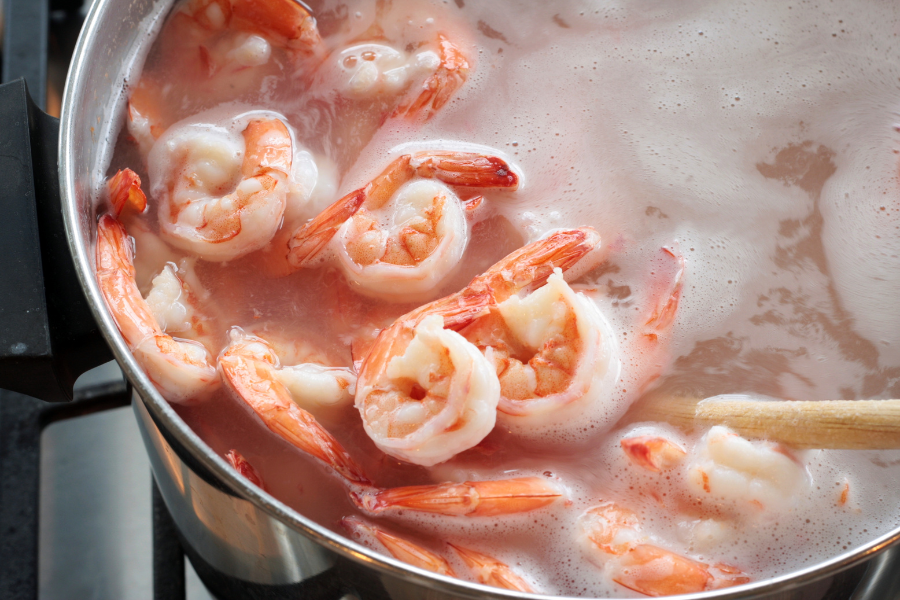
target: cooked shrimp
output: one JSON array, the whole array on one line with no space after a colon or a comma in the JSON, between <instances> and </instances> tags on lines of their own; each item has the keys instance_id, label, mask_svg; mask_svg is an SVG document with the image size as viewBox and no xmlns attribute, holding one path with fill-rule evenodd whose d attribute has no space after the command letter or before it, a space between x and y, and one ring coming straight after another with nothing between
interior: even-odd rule
<instances>
[{"instance_id":1,"label":"cooked shrimp","mask_svg":"<svg viewBox=\"0 0 900 600\"><path fill-rule=\"evenodd\" d=\"M234 469L252 483L261 489L265 491L267 490L260 476L250 463L236 450L233 449L225 454L225 458Z\"/></svg>"},{"instance_id":2,"label":"cooked shrimp","mask_svg":"<svg viewBox=\"0 0 900 600\"><path fill-rule=\"evenodd\" d=\"M109 199L113 209L113 216L118 217L127 206L132 208L138 212L142 212L146 209L147 199L141 187L140 177L132 170L127 168L117 172L107 183Z\"/></svg>"},{"instance_id":3,"label":"cooked shrimp","mask_svg":"<svg viewBox=\"0 0 900 600\"><path fill-rule=\"evenodd\" d=\"M225 128L200 125L191 125L169 130L152 151L149 160L152 195L158 200L160 229L165 239L174 245L207 260L222 261L237 258L262 247L271 240L281 223L285 210L292 163L292 140L285 124L278 118L250 119L242 133L244 144L239 143Z\"/></svg>"},{"instance_id":4,"label":"cooked shrimp","mask_svg":"<svg viewBox=\"0 0 900 600\"><path fill-rule=\"evenodd\" d=\"M161 32L154 62L161 64L177 63L179 68L154 75L146 73L132 89L128 104L127 121L128 131L137 142L142 155L146 157L154 143L172 123L201 107L237 99L245 93L259 91L266 76L283 75L285 70L293 71L299 62L310 71L324 59L325 50L312 16L300 3L293 0L191 0L176 7ZM284 62L274 57L276 48L285 58Z\"/></svg>"},{"instance_id":5,"label":"cooked shrimp","mask_svg":"<svg viewBox=\"0 0 900 600\"><path fill-rule=\"evenodd\" d=\"M369 490L359 493L354 493L350 496L361 510L376 515L389 511L404 510L426 512L450 516L483 517L514 514L528 512L548 506L563 498L564 494L560 488L546 480L534 476L514 479L412 486L380 490Z\"/></svg>"},{"instance_id":6,"label":"cooked shrimp","mask_svg":"<svg viewBox=\"0 0 900 600\"><path fill-rule=\"evenodd\" d=\"M308 266L319 258L327 244L335 237L334 251L339 264L349 281L363 293L389 299L409 300L432 292L456 267L467 244L468 232L463 203L448 187L436 181L411 181L416 177L436 180L458 187L517 189L518 177L502 159L481 154L454 152L421 152L401 156L369 184L343 197L296 232L289 244L289 262L297 268Z\"/></svg>"},{"instance_id":7,"label":"cooked shrimp","mask_svg":"<svg viewBox=\"0 0 900 600\"><path fill-rule=\"evenodd\" d=\"M410 541L395 535L379 527L368 524L357 518L351 517L344 517L341 521L342 526L351 534L369 543L373 540L381 545L394 557L413 566L446 576L452 577L456 576L446 559L439 555Z\"/></svg>"},{"instance_id":8,"label":"cooked shrimp","mask_svg":"<svg viewBox=\"0 0 900 600\"><path fill-rule=\"evenodd\" d=\"M649 537L642 533L639 520L636 514L611 502L607 502L587 510L580 518L580 539L584 550L591 561L607 569L613 581L630 589L649 596L662 596L691 593L733 586L749 582L748 578L732 566L721 564L712 566L686 557L649 543Z\"/></svg>"},{"instance_id":9,"label":"cooked shrimp","mask_svg":"<svg viewBox=\"0 0 900 600\"><path fill-rule=\"evenodd\" d=\"M315 414L319 409L351 404L355 393L356 375L350 368L336 366L337 362L327 355L310 340L300 336L296 339L287 337L282 333L271 331L268 326L254 326L249 329L249 333L267 344L278 359L278 364L273 372L276 378L288 389L294 402L302 408Z\"/></svg>"},{"instance_id":10,"label":"cooked shrimp","mask_svg":"<svg viewBox=\"0 0 900 600\"><path fill-rule=\"evenodd\" d=\"M191 404L204 400L218 382L209 352L201 343L184 340L176 340L163 331L136 285L131 243L122 224L110 215L104 215L99 220L96 254L97 279L101 291L121 333L137 359L165 399L174 403Z\"/></svg>"},{"instance_id":11,"label":"cooked shrimp","mask_svg":"<svg viewBox=\"0 0 900 600\"><path fill-rule=\"evenodd\" d=\"M785 509L805 490L811 485L810 477L805 468L789 450L781 445L765 441L749 441L723 426L715 426L710 429L695 448L688 469L688 485L692 493L699 498L710 497L731 502L740 510L750 510L754 512Z\"/></svg>"},{"instance_id":12,"label":"cooked shrimp","mask_svg":"<svg viewBox=\"0 0 900 600\"><path fill-rule=\"evenodd\" d=\"M653 472L661 472L671 469L685 457L686 451L677 444L660 436L638 436L623 439L620 444L626 455L635 464Z\"/></svg>"},{"instance_id":13,"label":"cooked shrimp","mask_svg":"<svg viewBox=\"0 0 900 600\"><path fill-rule=\"evenodd\" d=\"M297 405L285 385L280 382L276 374L279 363L278 358L267 343L259 338L244 335L237 327L231 331L232 341L220 355L218 363L222 379L241 401L246 403L269 429L303 452L319 460L350 484L369 485L370 481L337 440L317 422L311 414Z\"/></svg>"},{"instance_id":14,"label":"cooked shrimp","mask_svg":"<svg viewBox=\"0 0 900 600\"><path fill-rule=\"evenodd\" d=\"M514 572L509 566L490 556L476 551L448 543L456 552L473 573L478 581L483 584L501 588L531 593L535 592L528 583Z\"/></svg>"},{"instance_id":15,"label":"cooked shrimp","mask_svg":"<svg viewBox=\"0 0 900 600\"><path fill-rule=\"evenodd\" d=\"M468 77L469 63L459 48L443 34L439 34L438 41L440 48L440 61L434 72L424 83L421 89L410 101L405 103L397 110L397 114L413 118L421 116L428 120L449 101L458 88L462 86Z\"/></svg>"},{"instance_id":16,"label":"cooked shrimp","mask_svg":"<svg viewBox=\"0 0 900 600\"><path fill-rule=\"evenodd\" d=\"M495 368L474 345L455 332L488 312L491 307L520 291L542 285L557 267L567 270L592 257L600 238L592 228L556 232L513 253L476 278L460 292L421 307L396 320L392 326L380 333L360 369L355 401L367 433L379 448L391 456L425 466L440 463L477 444L494 428L501 387Z\"/></svg>"},{"instance_id":17,"label":"cooked shrimp","mask_svg":"<svg viewBox=\"0 0 900 600\"><path fill-rule=\"evenodd\" d=\"M563 432L584 430L584 419L606 413L605 401L611 394L618 379L620 362L612 329L593 302L582 294L574 292L565 281L561 270L557 269L544 286L523 297L515 295L491 308L491 312L459 332L468 340L477 346L496 367L501 387L501 398L498 405L498 422L519 435L539 436L551 430L557 435Z\"/></svg>"}]
</instances>

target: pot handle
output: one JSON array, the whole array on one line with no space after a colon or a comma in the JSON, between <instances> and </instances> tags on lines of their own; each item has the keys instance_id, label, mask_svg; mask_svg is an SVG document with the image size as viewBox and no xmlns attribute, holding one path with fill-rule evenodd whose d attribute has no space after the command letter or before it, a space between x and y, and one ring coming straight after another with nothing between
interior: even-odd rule
<instances>
[{"instance_id":1,"label":"pot handle","mask_svg":"<svg viewBox=\"0 0 900 600\"><path fill-rule=\"evenodd\" d=\"M48 401L72 400L74 382L80 374L113 358L93 317L77 277L64 226L59 184L58 161L59 120L44 113L32 100L24 78L0 85L0 260L0 387Z\"/></svg>"}]
</instances>

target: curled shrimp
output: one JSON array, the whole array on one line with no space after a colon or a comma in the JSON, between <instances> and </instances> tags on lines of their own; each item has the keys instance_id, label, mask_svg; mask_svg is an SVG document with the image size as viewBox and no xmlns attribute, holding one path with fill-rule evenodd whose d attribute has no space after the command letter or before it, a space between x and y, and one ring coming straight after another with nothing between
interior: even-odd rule
<instances>
[{"instance_id":1,"label":"curled shrimp","mask_svg":"<svg viewBox=\"0 0 900 600\"><path fill-rule=\"evenodd\" d=\"M501 387L501 398L498 405L498 422L520 435L540 436L551 429L558 436L562 431L585 431L584 419L601 418L607 410L605 402L618 378L620 363L612 329L593 302L582 294L574 292L565 281L561 270L557 269L542 287L522 297L515 295L491 308L490 314L477 320L460 333L482 351L495 364Z\"/></svg>"},{"instance_id":2,"label":"curled shrimp","mask_svg":"<svg viewBox=\"0 0 900 600\"><path fill-rule=\"evenodd\" d=\"M501 387L495 368L476 347L456 332L488 312L490 308L520 291L541 286L556 268L567 270L591 259L600 237L589 227L575 230L558 231L513 253L476 278L461 291L421 307L397 319L392 326L380 333L360 369L355 404L361 415L366 432L379 448L389 455L417 464L429 466L442 462L479 443L494 428Z\"/></svg>"},{"instance_id":3,"label":"curled shrimp","mask_svg":"<svg viewBox=\"0 0 900 600\"><path fill-rule=\"evenodd\" d=\"M288 260L297 269L315 262L332 239L334 251L339 265L350 282L364 293L390 299L409 300L411 295L420 297L433 291L456 267L467 245L468 235L464 204L444 183L457 187L517 189L518 177L502 159L482 154L454 152L421 152L400 156L369 184L346 195L296 232L290 242ZM428 180L411 181L417 177Z\"/></svg>"},{"instance_id":4,"label":"curled shrimp","mask_svg":"<svg viewBox=\"0 0 900 600\"><path fill-rule=\"evenodd\" d=\"M508 565L488 555L447 542L449 546L453 549L475 576L479 583L496 587L530 593L534 592L531 586L511 569Z\"/></svg>"},{"instance_id":5,"label":"curled shrimp","mask_svg":"<svg viewBox=\"0 0 900 600\"><path fill-rule=\"evenodd\" d=\"M364 522L358 518L346 517L341 520L342 526L351 534L371 544L371 541L375 541L382 546L395 558L409 564L432 572L451 577L456 576L451 567L445 558L421 546L376 526Z\"/></svg>"},{"instance_id":6,"label":"curled shrimp","mask_svg":"<svg viewBox=\"0 0 900 600\"><path fill-rule=\"evenodd\" d=\"M695 448L688 465L687 486L698 498L711 497L733 503L740 510L749 510L753 513L789 508L795 499L811 485L810 477L804 465L786 447L767 441L751 441L746 439L724 426L714 426L704 436Z\"/></svg>"},{"instance_id":7,"label":"curled shrimp","mask_svg":"<svg viewBox=\"0 0 900 600\"><path fill-rule=\"evenodd\" d=\"M392 112L396 117L430 119L447 103L467 79L470 65L460 48L443 33L439 33L434 44L426 44L412 54L381 41L370 41L353 45L335 52L327 61L318 85L328 84L342 95L353 99L400 98L399 106ZM423 83L415 85L417 79Z\"/></svg>"},{"instance_id":8,"label":"curled shrimp","mask_svg":"<svg viewBox=\"0 0 900 600\"><path fill-rule=\"evenodd\" d=\"M285 211L292 163L292 138L285 124L279 118L251 118L243 129L241 145L225 128L200 125L190 125L170 130L151 153L149 160L152 195L159 201L159 221L162 235L171 244L207 260L218 261L231 260L263 247L270 241L278 229Z\"/></svg>"},{"instance_id":9,"label":"curled shrimp","mask_svg":"<svg viewBox=\"0 0 900 600\"><path fill-rule=\"evenodd\" d=\"M276 372L279 365L278 357L263 339L245 335L236 327L231 333L232 341L222 352L217 363L222 379L236 396L250 407L269 429L303 452L320 461L350 484L369 485L370 481L363 473L361 469L333 436L317 422L313 415L296 404L286 386L280 382Z\"/></svg>"},{"instance_id":10,"label":"curled shrimp","mask_svg":"<svg viewBox=\"0 0 900 600\"><path fill-rule=\"evenodd\" d=\"M582 547L591 561L607 569L614 581L630 589L649 596L662 596L692 593L739 585L750 581L737 569L726 564L709 565L686 557L650 543L648 537L642 533L639 519L635 513L611 502L606 502L586 511L579 520Z\"/></svg>"},{"instance_id":11,"label":"curled shrimp","mask_svg":"<svg viewBox=\"0 0 900 600\"><path fill-rule=\"evenodd\" d=\"M111 215L104 215L99 219L96 253L97 278L100 289L118 327L130 349L165 399L173 403L190 404L203 400L218 383L209 351L200 343L173 338L164 332L147 303L142 297L135 282L132 245L123 225Z\"/></svg>"},{"instance_id":12,"label":"curled shrimp","mask_svg":"<svg viewBox=\"0 0 900 600\"><path fill-rule=\"evenodd\" d=\"M370 514L376 515L386 512L401 510L425 512L449 516L484 517L530 512L551 505L564 497L563 491L556 485L538 477L525 477L503 480L437 484L403 487L380 490L366 490L360 493L352 493L351 498L360 509Z\"/></svg>"}]
</instances>

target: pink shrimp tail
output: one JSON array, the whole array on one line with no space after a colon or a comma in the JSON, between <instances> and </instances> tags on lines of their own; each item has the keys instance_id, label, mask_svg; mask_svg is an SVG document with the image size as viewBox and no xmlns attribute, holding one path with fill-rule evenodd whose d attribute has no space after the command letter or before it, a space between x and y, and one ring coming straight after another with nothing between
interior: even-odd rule
<instances>
[{"instance_id":1,"label":"pink shrimp tail","mask_svg":"<svg viewBox=\"0 0 900 600\"><path fill-rule=\"evenodd\" d=\"M146 209L147 199L141 188L141 178L132 170L127 168L119 171L108 180L107 185L109 197L113 210L113 214L117 217L121 214L125 207L129 206L140 213Z\"/></svg>"},{"instance_id":2,"label":"pink shrimp tail","mask_svg":"<svg viewBox=\"0 0 900 600\"><path fill-rule=\"evenodd\" d=\"M425 81L419 93L412 100L402 105L395 111L394 115L414 119L421 117L427 120L431 119L443 106L447 104L454 94L467 80L469 68L469 62L458 47L454 44L443 34L439 34L438 41L441 51L441 64L435 73Z\"/></svg>"},{"instance_id":3,"label":"pink shrimp tail","mask_svg":"<svg viewBox=\"0 0 900 600\"><path fill-rule=\"evenodd\" d=\"M262 490L266 491L266 488L261 477L251 464L236 450L233 449L224 455L230 465L240 474Z\"/></svg>"}]
</instances>

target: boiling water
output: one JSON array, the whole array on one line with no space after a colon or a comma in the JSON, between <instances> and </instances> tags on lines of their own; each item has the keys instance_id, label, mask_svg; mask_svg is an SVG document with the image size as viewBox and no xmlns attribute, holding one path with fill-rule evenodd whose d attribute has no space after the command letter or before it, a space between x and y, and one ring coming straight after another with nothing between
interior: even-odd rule
<instances>
[{"instance_id":1,"label":"boiling water","mask_svg":"<svg viewBox=\"0 0 900 600\"><path fill-rule=\"evenodd\" d=\"M277 51L261 80L203 119L257 107L285 114L297 139L340 177L336 197L367 182L403 150L473 143L498 149L525 176L519 192L486 194L491 216L473 228L470 246L458 272L440 293L453 291L505 254L553 228L592 225L610 249L609 260L581 283L620 334L619 344L627 353L633 327L653 299L651 280L661 268L659 248L671 247L686 259L685 286L676 322L664 341L668 355L659 386L700 396L744 392L801 400L900 397L900 330L895 299L900 296L898 151L900 147L900 5L890 2L820 5L804 2L558 2L529 5L510 1L394 2L313 3L325 41L333 49L365 35L375 21L399 48L446 33L461 43L474 63L471 75L452 102L427 124L361 116L384 109L376 103L346 109L311 95L316 83L292 73ZM319 416L380 486L532 474L564 482L573 504L530 514L482 522L401 516L391 526L443 553L440 539L480 548L511 564L542 592L577 595L631 595L586 561L575 541L577 515L601 500L614 500L636 510L657 539L704 561L730 563L759 579L814 564L895 528L900 520L900 452L812 451L800 454L813 483L788 510L745 518L715 547L704 547L688 535L693 516L676 512L679 470L668 478L642 473L628 463L617 446L625 432L616 430L580 444L528 444L495 430L481 450L428 470L386 458L367 438L352 407ZM338 363L351 363L347 340L365 319L386 323L411 308L360 298L326 268L272 279L263 252L226 264L198 263L198 272L228 326L257 327L313 342ZM258 470L271 493L320 523L339 531L338 519L355 512L341 484L270 432L237 401L223 392L196 408L174 407L216 452L238 448ZM609 426L634 398L641 356L626 356L623 377L603 424ZM175 121L214 107L223 98L174 90L166 101ZM133 143L122 133L110 168L129 166L144 174ZM138 265L145 282L169 255ZM178 67L158 62L150 52L146 74ZM144 226L157 230L153 198ZM838 507L837 498L847 482L851 501ZM697 441L662 428L688 446Z\"/></svg>"}]
</instances>

